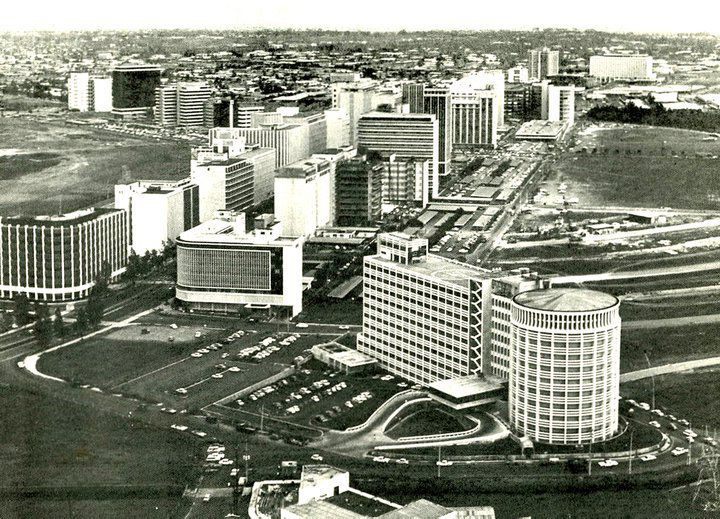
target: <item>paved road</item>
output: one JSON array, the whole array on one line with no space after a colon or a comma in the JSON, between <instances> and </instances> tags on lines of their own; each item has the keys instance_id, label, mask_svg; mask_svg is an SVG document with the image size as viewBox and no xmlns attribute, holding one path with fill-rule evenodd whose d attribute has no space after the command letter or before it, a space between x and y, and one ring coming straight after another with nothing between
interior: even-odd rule
<instances>
[{"instance_id":1,"label":"paved road","mask_svg":"<svg viewBox=\"0 0 720 519\"><path fill-rule=\"evenodd\" d=\"M720 364L720 357L711 357L708 358L662 365L644 369L621 374L620 379L620 383L630 382L667 374L676 373L695 369L715 366Z\"/></svg>"},{"instance_id":2,"label":"paved road","mask_svg":"<svg viewBox=\"0 0 720 519\"><path fill-rule=\"evenodd\" d=\"M714 261L699 264L660 268L631 271L617 271L583 275L556 276L551 278L552 284L567 284L584 283L601 281L651 277L668 276L711 270L716 270L720 269L720 261Z\"/></svg>"},{"instance_id":3,"label":"paved road","mask_svg":"<svg viewBox=\"0 0 720 519\"><path fill-rule=\"evenodd\" d=\"M622 327L626 330L641 329L650 329L671 327L697 325L717 323L720 323L720 314L707 314L709 315L690 316L673 318L649 320L631 321L623 321Z\"/></svg>"}]
</instances>

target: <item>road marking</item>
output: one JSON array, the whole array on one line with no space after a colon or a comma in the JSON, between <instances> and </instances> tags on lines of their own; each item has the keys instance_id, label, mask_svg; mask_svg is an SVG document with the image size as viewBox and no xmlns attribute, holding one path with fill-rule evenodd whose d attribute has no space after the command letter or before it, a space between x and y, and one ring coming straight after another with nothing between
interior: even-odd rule
<instances>
[{"instance_id":1,"label":"road marking","mask_svg":"<svg viewBox=\"0 0 720 519\"><path fill-rule=\"evenodd\" d=\"M179 364L188 360L193 357L184 357L183 359L174 362L151 371L143 374L127 381L123 382L112 387L111 389L115 389L127 384L134 382L140 379L145 377L156 373L172 366Z\"/></svg>"}]
</instances>

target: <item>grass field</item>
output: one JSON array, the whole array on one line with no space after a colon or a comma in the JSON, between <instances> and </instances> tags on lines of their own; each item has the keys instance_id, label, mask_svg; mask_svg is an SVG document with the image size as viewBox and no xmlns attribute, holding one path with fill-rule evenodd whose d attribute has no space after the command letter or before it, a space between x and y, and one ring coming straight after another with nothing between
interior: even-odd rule
<instances>
[{"instance_id":1,"label":"grass field","mask_svg":"<svg viewBox=\"0 0 720 519\"><path fill-rule=\"evenodd\" d=\"M41 396L4 388L0 393L4 418L0 424L0 457L3 461L3 470L0 476L2 486L64 485L159 484L185 483L188 471L192 469L192 440L168 431L160 431L101 412L102 419L98 419L98 409L90 410L68 402L59 403Z\"/></svg>"},{"instance_id":2,"label":"grass field","mask_svg":"<svg viewBox=\"0 0 720 519\"><path fill-rule=\"evenodd\" d=\"M3 214L47 214L72 211L111 198L115 183L125 183L141 179L178 179L188 175L190 154L188 144L142 140L89 128L72 127L59 123L42 123L21 118L0 118L0 204Z\"/></svg>"},{"instance_id":3,"label":"grass field","mask_svg":"<svg viewBox=\"0 0 720 519\"><path fill-rule=\"evenodd\" d=\"M389 425L385 432L385 434L394 439L405 437L421 436L426 435L434 435L459 432L469 429L469 427L465 427L450 413L438 407L432 407L418 410L399 420Z\"/></svg>"},{"instance_id":4,"label":"grass field","mask_svg":"<svg viewBox=\"0 0 720 519\"><path fill-rule=\"evenodd\" d=\"M302 313L293 320L299 322L310 322L334 324L339 324L358 325L362 324L362 301L354 300L330 300L326 302L315 303L305 306Z\"/></svg>"},{"instance_id":5,"label":"grass field","mask_svg":"<svg viewBox=\"0 0 720 519\"><path fill-rule=\"evenodd\" d=\"M622 332L621 353L621 373L649 367L644 353L647 352L652 366L720 355L720 325L714 324L705 325L650 329L626 330Z\"/></svg>"},{"instance_id":6,"label":"grass field","mask_svg":"<svg viewBox=\"0 0 720 519\"><path fill-rule=\"evenodd\" d=\"M629 127L620 129L597 129L580 138L579 147L607 149L609 153L570 153L558 161L547 184L551 193L557 192L557 186L563 182L567 184L567 196L579 197L579 205L594 206L606 205L621 206L689 208L694 209L720 209L720 186L717 181L719 159L706 158L694 156L697 152L720 155L720 141L710 142L702 140L707 134L678 129Z\"/></svg>"}]
</instances>

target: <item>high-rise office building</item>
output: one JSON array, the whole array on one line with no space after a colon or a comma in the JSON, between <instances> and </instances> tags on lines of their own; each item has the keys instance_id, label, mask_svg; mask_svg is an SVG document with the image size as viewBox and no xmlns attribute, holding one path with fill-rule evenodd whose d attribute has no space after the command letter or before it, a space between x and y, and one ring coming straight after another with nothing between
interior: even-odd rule
<instances>
[{"instance_id":1,"label":"high-rise office building","mask_svg":"<svg viewBox=\"0 0 720 519\"><path fill-rule=\"evenodd\" d=\"M443 176L449 174L451 170L452 148L452 120L451 97L449 89L444 87L433 87L418 83L407 83L403 85L402 102L407 105L409 113L422 113L435 115L438 122L438 175Z\"/></svg>"},{"instance_id":2,"label":"high-rise office building","mask_svg":"<svg viewBox=\"0 0 720 519\"><path fill-rule=\"evenodd\" d=\"M335 149L350 145L350 118L346 111L342 109L331 109L324 112L327 126L327 147L330 149Z\"/></svg>"},{"instance_id":3,"label":"high-rise office building","mask_svg":"<svg viewBox=\"0 0 720 519\"><path fill-rule=\"evenodd\" d=\"M112 80L110 77L98 76L91 76L89 82L89 110L96 112L111 112L112 108Z\"/></svg>"},{"instance_id":4,"label":"high-rise office building","mask_svg":"<svg viewBox=\"0 0 720 519\"><path fill-rule=\"evenodd\" d=\"M320 158L308 158L279 169L275 176L275 184L274 213L283 224L285 235L307 237L313 235L318 227L330 225L332 213L331 203L333 198L331 191L332 182L331 165L330 161Z\"/></svg>"},{"instance_id":5,"label":"high-rise office building","mask_svg":"<svg viewBox=\"0 0 720 519\"><path fill-rule=\"evenodd\" d=\"M341 161L337 164L335 174L335 224L341 226L361 226L370 224L375 222L380 218L382 205L382 186L383 166L382 162L374 163L369 163L363 155L352 159Z\"/></svg>"},{"instance_id":6,"label":"high-rise office building","mask_svg":"<svg viewBox=\"0 0 720 519\"><path fill-rule=\"evenodd\" d=\"M333 225L336 219L335 213L336 203L335 197L336 191L335 181L337 165L342 161L354 158L357 154L357 149L348 145L338 148L330 148L321 153L313 154L310 158L317 159L321 159L329 162L330 184L330 216L329 220Z\"/></svg>"},{"instance_id":7,"label":"high-rise office building","mask_svg":"<svg viewBox=\"0 0 720 519\"><path fill-rule=\"evenodd\" d=\"M254 203L255 194L254 189L254 166L252 162L243 158L230 158L225 159L206 161L195 165L191 170L191 181L199 186L200 214L200 222L205 222L214 217L216 211L224 209L236 211L243 211L251 207Z\"/></svg>"},{"instance_id":8,"label":"high-rise office building","mask_svg":"<svg viewBox=\"0 0 720 519\"><path fill-rule=\"evenodd\" d=\"M68 81L68 109L83 112L91 111L96 112L109 112L112 108L112 87L111 78L99 76L94 76L86 72L71 72Z\"/></svg>"},{"instance_id":9,"label":"high-rise office building","mask_svg":"<svg viewBox=\"0 0 720 519\"><path fill-rule=\"evenodd\" d=\"M505 98L504 102L505 108L505 113L508 119L519 121L526 121L534 119L539 119L541 115L534 116L532 105L532 84L528 83L516 83L507 85L505 92Z\"/></svg>"},{"instance_id":10,"label":"high-rise office building","mask_svg":"<svg viewBox=\"0 0 720 519\"><path fill-rule=\"evenodd\" d=\"M375 88L373 84L368 82L355 82L351 83L336 83L332 84L332 109L343 109L349 116L350 144L357 147L357 133L360 116L373 110L373 97L375 92Z\"/></svg>"},{"instance_id":11,"label":"high-rise office building","mask_svg":"<svg viewBox=\"0 0 720 519\"><path fill-rule=\"evenodd\" d=\"M657 78L653 72L653 56L643 55L609 54L591 56L589 63L589 75L597 78L604 82L615 80L638 81L643 80L648 81Z\"/></svg>"},{"instance_id":12,"label":"high-rise office building","mask_svg":"<svg viewBox=\"0 0 720 519\"><path fill-rule=\"evenodd\" d=\"M203 126L205 104L211 96L211 88L208 84L200 82L193 83L172 83L160 86L156 89L155 110L155 117L156 123L162 126Z\"/></svg>"},{"instance_id":13,"label":"high-rise office building","mask_svg":"<svg viewBox=\"0 0 720 519\"><path fill-rule=\"evenodd\" d=\"M283 115L283 122L289 124L297 124L306 129L309 154L321 153L328 148L328 129L326 117L323 112L315 113L298 113L290 115Z\"/></svg>"},{"instance_id":14,"label":"high-rise office building","mask_svg":"<svg viewBox=\"0 0 720 519\"><path fill-rule=\"evenodd\" d=\"M89 101L89 73L85 72L71 72L68 81L68 109L83 112L88 111Z\"/></svg>"},{"instance_id":15,"label":"high-rise office building","mask_svg":"<svg viewBox=\"0 0 720 519\"><path fill-rule=\"evenodd\" d=\"M433 114L407 114L372 112L361 117L358 126L358 144L361 152L370 151L378 152L385 161L393 154L399 160L413 159L418 160L430 159L432 167L428 184L429 193L431 198L437 196L439 187L438 168L438 137L439 133L438 122Z\"/></svg>"},{"instance_id":16,"label":"high-rise office building","mask_svg":"<svg viewBox=\"0 0 720 519\"><path fill-rule=\"evenodd\" d=\"M115 209L124 209L127 216L128 244L136 254L141 255L153 250L161 251L165 243L173 242L184 231L196 226L200 223L199 204L199 187L188 179L177 181L141 181L130 184L115 185Z\"/></svg>"},{"instance_id":17,"label":"high-rise office building","mask_svg":"<svg viewBox=\"0 0 720 519\"><path fill-rule=\"evenodd\" d=\"M547 92L547 120L552 121L560 121L567 122L570 127L574 124L575 100L575 86L561 86L549 85Z\"/></svg>"},{"instance_id":18,"label":"high-rise office building","mask_svg":"<svg viewBox=\"0 0 720 519\"><path fill-rule=\"evenodd\" d=\"M105 267L112 279L124 272L128 256L128 249L125 212L121 210L92 208L58 216L16 217L0 218L0 298L9 299L20 293L35 301L57 302L86 298Z\"/></svg>"},{"instance_id":19,"label":"high-rise office building","mask_svg":"<svg viewBox=\"0 0 720 519\"><path fill-rule=\"evenodd\" d=\"M246 232L245 214L228 211L220 211L209 221L181 234L177 241L177 274L176 297L194 310L230 313L245 309L254 310L263 310L286 317L294 316L302 312L302 238L287 237L282 230L282 222L276 221L272 215L261 215L255 219L253 232Z\"/></svg>"},{"instance_id":20,"label":"high-rise office building","mask_svg":"<svg viewBox=\"0 0 720 519\"><path fill-rule=\"evenodd\" d=\"M461 88L453 91L451 99L453 138L452 136L453 147L459 149L474 149L487 146L496 146L497 140L498 120L497 116L498 110L497 105L500 101L493 89L486 89L482 90Z\"/></svg>"},{"instance_id":21,"label":"high-rise office building","mask_svg":"<svg viewBox=\"0 0 720 519\"><path fill-rule=\"evenodd\" d=\"M424 208L430 201L429 182L431 164L430 160L399 159L393 153L383 164L382 195L382 203L395 204L401 204L411 202L419 202Z\"/></svg>"},{"instance_id":22,"label":"high-rise office building","mask_svg":"<svg viewBox=\"0 0 720 519\"><path fill-rule=\"evenodd\" d=\"M112 92L113 98L112 113L124 118L146 117L155 105L155 92L160 83L162 69L157 65L127 63L116 67L112 72Z\"/></svg>"},{"instance_id":23,"label":"high-rise office building","mask_svg":"<svg viewBox=\"0 0 720 519\"><path fill-rule=\"evenodd\" d=\"M592 290L567 288L554 288L546 290L524 292L514 297L512 304L509 392L509 410L510 422L517 433L540 443L575 445L607 440L617 432L619 388L621 320L619 314L619 300L613 296Z\"/></svg>"},{"instance_id":24,"label":"high-rise office building","mask_svg":"<svg viewBox=\"0 0 720 519\"><path fill-rule=\"evenodd\" d=\"M559 74L560 54L558 50L551 50L547 48L530 50L528 55L529 65L529 75L530 79L539 80L545 79L549 76L553 76Z\"/></svg>"},{"instance_id":25,"label":"high-rise office building","mask_svg":"<svg viewBox=\"0 0 720 519\"><path fill-rule=\"evenodd\" d=\"M399 233L379 234L376 256L365 256L363 280L363 329L357 340L357 349L377 359L380 365L392 373L417 383L426 385L436 381L482 373L483 302L489 302L491 274L481 269L427 253L428 242Z\"/></svg>"}]
</instances>

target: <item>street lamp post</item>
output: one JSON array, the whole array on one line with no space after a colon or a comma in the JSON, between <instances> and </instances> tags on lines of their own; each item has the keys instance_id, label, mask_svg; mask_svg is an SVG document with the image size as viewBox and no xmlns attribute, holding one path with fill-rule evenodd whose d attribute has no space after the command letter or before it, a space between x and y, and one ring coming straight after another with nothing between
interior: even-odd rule
<instances>
[{"instance_id":1,"label":"street lamp post","mask_svg":"<svg viewBox=\"0 0 720 519\"><path fill-rule=\"evenodd\" d=\"M652 409L655 409L655 380L654 375L655 374L651 373L652 393ZM644 353L648 366L650 370L652 367L646 350Z\"/></svg>"}]
</instances>

